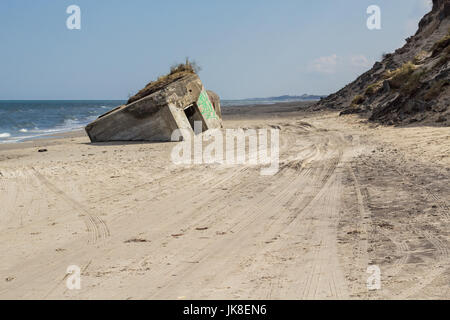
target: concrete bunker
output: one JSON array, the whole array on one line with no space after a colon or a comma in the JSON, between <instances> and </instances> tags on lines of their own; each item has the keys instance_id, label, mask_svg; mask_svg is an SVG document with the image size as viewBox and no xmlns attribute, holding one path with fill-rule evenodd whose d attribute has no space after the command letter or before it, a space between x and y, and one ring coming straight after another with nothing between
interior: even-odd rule
<instances>
[{"instance_id":1,"label":"concrete bunker","mask_svg":"<svg viewBox=\"0 0 450 320\"><path fill-rule=\"evenodd\" d=\"M87 125L85 129L92 142L125 141L171 141L172 133L178 129L184 134L193 134L195 121L202 121L202 132L211 129L222 127L222 123L220 107L220 98L214 93L205 89L199 77L193 72L178 72L161 78L154 82L150 83L136 95L130 98L127 104L116 108L102 115L93 122Z\"/></svg>"}]
</instances>

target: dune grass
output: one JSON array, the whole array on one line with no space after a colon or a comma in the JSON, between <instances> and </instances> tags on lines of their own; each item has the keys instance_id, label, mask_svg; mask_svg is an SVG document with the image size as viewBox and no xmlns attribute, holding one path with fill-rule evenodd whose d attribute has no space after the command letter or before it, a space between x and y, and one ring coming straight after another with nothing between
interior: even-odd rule
<instances>
[{"instance_id":1,"label":"dune grass","mask_svg":"<svg viewBox=\"0 0 450 320\"><path fill-rule=\"evenodd\" d=\"M360 105L365 101L365 97L362 95L357 95L357 97L356 95L352 101L352 105Z\"/></svg>"},{"instance_id":2,"label":"dune grass","mask_svg":"<svg viewBox=\"0 0 450 320\"><path fill-rule=\"evenodd\" d=\"M383 86L383 81L379 81L377 82L372 84L367 87L365 91L365 95L370 97L380 90Z\"/></svg>"}]
</instances>

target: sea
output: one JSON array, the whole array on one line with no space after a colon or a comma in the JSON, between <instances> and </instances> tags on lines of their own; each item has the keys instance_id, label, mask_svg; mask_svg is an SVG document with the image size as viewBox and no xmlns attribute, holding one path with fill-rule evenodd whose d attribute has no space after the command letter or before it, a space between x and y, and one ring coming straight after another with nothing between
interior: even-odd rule
<instances>
[{"instance_id":1,"label":"sea","mask_svg":"<svg viewBox=\"0 0 450 320\"><path fill-rule=\"evenodd\" d=\"M5 143L14 143L37 139L77 130L81 129L104 113L118 106L123 105L127 101L115 100L51 100L47 101L41 100L28 100L24 101L16 100L0 100L0 144ZM238 105L271 104L279 102L274 100L270 100L264 101L260 99L248 99L246 100L222 100L221 103L223 107Z\"/></svg>"},{"instance_id":2,"label":"sea","mask_svg":"<svg viewBox=\"0 0 450 320\"><path fill-rule=\"evenodd\" d=\"M56 101L58 100L45 101L41 100L37 101L21 101L17 100L11 101L2 100L0 103L0 143L14 143L48 136L80 129L97 118L100 115L117 106L122 105L126 101L112 100L105 100L87 101L75 100Z\"/></svg>"}]
</instances>

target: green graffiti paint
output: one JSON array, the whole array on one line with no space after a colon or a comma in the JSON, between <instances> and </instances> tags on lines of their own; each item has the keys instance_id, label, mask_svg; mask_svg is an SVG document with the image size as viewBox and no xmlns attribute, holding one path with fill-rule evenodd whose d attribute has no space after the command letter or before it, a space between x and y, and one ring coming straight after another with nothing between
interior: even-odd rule
<instances>
[{"instance_id":1,"label":"green graffiti paint","mask_svg":"<svg viewBox=\"0 0 450 320\"><path fill-rule=\"evenodd\" d=\"M203 90L200 95L198 99L197 104L202 115L203 115L205 119L218 119L215 111L206 91L207 90Z\"/></svg>"}]
</instances>

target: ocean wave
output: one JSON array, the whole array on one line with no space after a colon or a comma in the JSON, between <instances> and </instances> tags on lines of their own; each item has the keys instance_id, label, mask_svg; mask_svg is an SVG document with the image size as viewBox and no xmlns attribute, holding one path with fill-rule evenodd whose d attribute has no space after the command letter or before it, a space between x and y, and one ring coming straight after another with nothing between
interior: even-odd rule
<instances>
[{"instance_id":1,"label":"ocean wave","mask_svg":"<svg viewBox=\"0 0 450 320\"><path fill-rule=\"evenodd\" d=\"M24 102L20 101L12 102L4 102L0 101L0 143L20 142L57 134L81 129L91 122L97 119L105 111L102 109L113 109L125 101L110 101L106 100L101 102L79 101L36 101Z\"/></svg>"}]
</instances>

